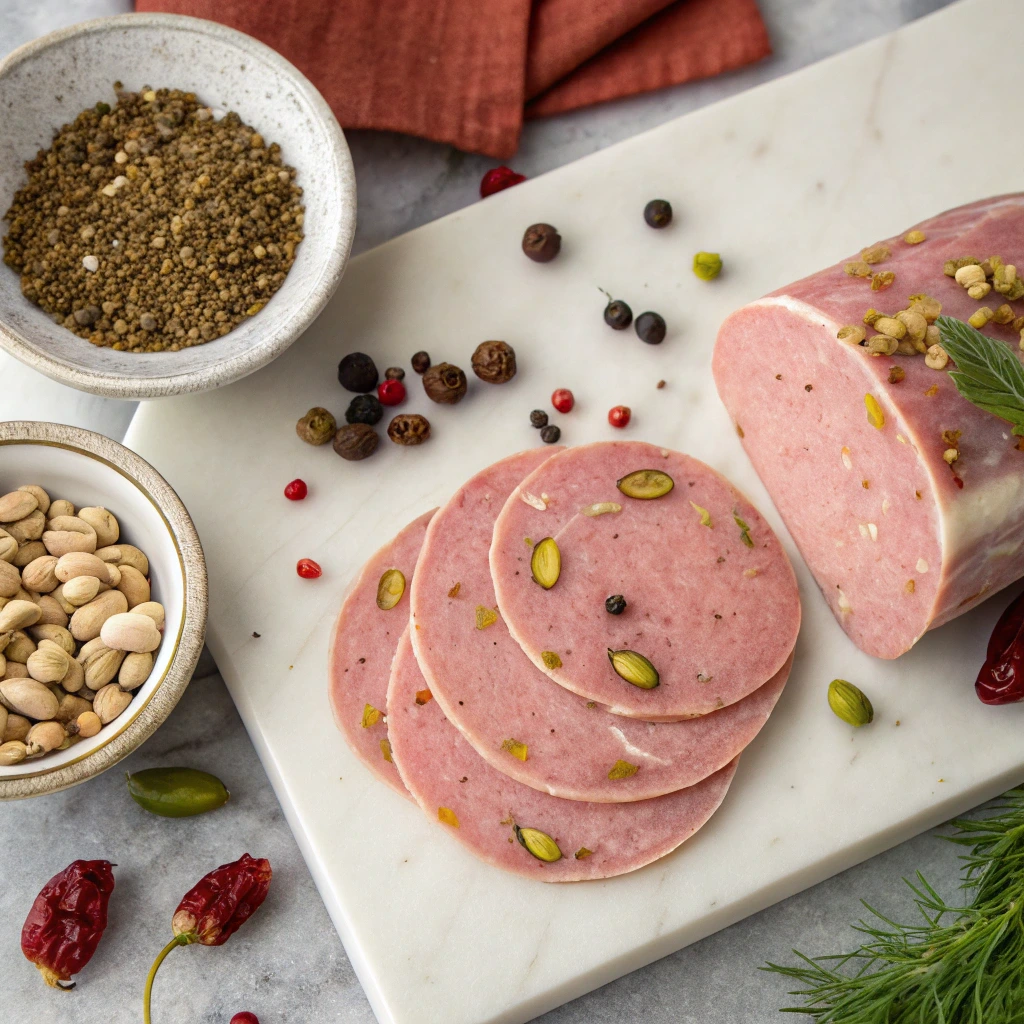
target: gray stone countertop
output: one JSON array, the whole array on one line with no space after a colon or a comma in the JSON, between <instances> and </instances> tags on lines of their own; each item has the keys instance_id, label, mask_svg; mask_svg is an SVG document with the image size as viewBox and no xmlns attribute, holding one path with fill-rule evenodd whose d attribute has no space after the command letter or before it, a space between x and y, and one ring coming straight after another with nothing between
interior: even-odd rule
<instances>
[{"instance_id":1,"label":"gray stone countertop","mask_svg":"<svg viewBox=\"0 0 1024 1024\"><path fill-rule=\"evenodd\" d=\"M150 961L170 937L170 916L182 894L206 871L247 851L270 858L276 875L265 908L223 948L189 947L174 951L162 970L155 991L155 1022L188 1020L224 1024L240 1009L255 1011L263 1024L282 1022L372 1024L373 1017L242 724L208 655L178 707L156 735L122 765L128 770L183 762L219 774L233 794L228 807L197 819L171 820L149 816L127 799L122 771L115 770L65 793L0 807L0 1020L32 1019L39 1024L127 1024L141 1019L141 993ZM900 880L920 867L941 892L953 896L958 870L955 848L926 834L542 1017L544 1024L597 1024L643 1020L651 1024L757 1024L777 1020L777 1010L788 1003L784 981L756 970L764 961L789 962L794 946L810 954L834 952L855 944L849 925L862 914L861 898L895 916L906 915L911 905ZM776 51L766 63L718 78L527 125L514 167L531 177L681 114L842 50L944 6L947 0L761 0ZM359 251L475 201L480 176L494 162L423 141L386 134L349 132L359 183ZM48 991L19 951L20 927L31 901L45 880L75 858L107 858L117 863L117 888L106 938L72 995ZM20 386L4 395L2 418L56 419L122 438L134 406L76 393L22 368L0 354L0 373L15 373ZM0 55L55 28L130 8L124 0L0 0Z\"/></svg>"}]
</instances>

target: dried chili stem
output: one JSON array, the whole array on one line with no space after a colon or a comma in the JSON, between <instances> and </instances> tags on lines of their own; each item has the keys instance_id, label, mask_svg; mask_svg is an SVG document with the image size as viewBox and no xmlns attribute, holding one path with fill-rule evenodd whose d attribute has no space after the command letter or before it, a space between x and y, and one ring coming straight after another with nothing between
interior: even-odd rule
<instances>
[{"instance_id":1,"label":"dried chili stem","mask_svg":"<svg viewBox=\"0 0 1024 1024\"><path fill-rule=\"evenodd\" d=\"M151 995L156 974L163 961L176 946L188 945L195 937L188 934L182 934L176 936L161 950L151 967L147 977L144 992L144 1024L151 1024Z\"/></svg>"}]
</instances>

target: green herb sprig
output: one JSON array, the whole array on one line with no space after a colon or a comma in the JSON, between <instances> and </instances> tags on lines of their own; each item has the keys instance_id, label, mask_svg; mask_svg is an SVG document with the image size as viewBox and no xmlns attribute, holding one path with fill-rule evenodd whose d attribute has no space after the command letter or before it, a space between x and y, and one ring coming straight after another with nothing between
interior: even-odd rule
<instances>
[{"instance_id":1,"label":"green herb sprig","mask_svg":"<svg viewBox=\"0 0 1024 1024\"><path fill-rule=\"evenodd\" d=\"M986 335L969 324L948 316L939 316L936 321L943 349L956 362L956 368L949 373L959 393L974 405L1013 424L1013 435L1024 435L1024 366L1006 343Z\"/></svg>"},{"instance_id":2,"label":"green herb sprig","mask_svg":"<svg viewBox=\"0 0 1024 1024\"><path fill-rule=\"evenodd\" d=\"M812 1016L818 1024L1020 1024L1024 1019L1024 787L1005 794L993 817L982 820L959 819L951 823L959 832L947 839L972 850L960 858L964 863L961 888L974 895L966 906L951 905L917 872L916 881L906 880L921 914L921 923L900 924L864 903L873 918L853 926L870 939L850 953L812 958L793 950L803 963L792 966L769 964L762 969L797 980L805 987L789 992L804 999L807 1005L783 1010Z\"/></svg>"}]
</instances>

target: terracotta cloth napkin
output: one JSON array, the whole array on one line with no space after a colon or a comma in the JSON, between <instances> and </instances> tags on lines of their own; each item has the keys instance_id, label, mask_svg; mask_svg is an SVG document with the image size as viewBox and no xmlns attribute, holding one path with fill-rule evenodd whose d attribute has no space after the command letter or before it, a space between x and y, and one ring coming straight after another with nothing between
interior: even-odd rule
<instances>
[{"instance_id":1,"label":"terracotta cloth napkin","mask_svg":"<svg viewBox=\"0 0 1024 1024\"><path fill-rule=\"evenodd\" d=\"M771 47L755 0L294 0L136 0L138 11L164 11L216 20L261 39L299 67L321 90L343 127L391 130L432 139L503 160L516 151L524 117L554 114L719 73L763 58Z\"/></svg>"}]
</instances>

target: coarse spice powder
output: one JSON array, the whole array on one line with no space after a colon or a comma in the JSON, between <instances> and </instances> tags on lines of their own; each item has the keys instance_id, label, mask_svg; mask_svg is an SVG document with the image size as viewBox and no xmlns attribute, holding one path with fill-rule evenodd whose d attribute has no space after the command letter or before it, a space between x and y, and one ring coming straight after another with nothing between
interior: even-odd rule
<instances>
[{"instance_id":1,"label":"coarse spice powder","mask_svg":"<svg viewBox=\"0 0 1024 1024\"><path fill-rule=\"evenodd\" d=\"M56 132L52 146L25 164L29 182L18 191L5 217L4 262L20 275L22 293L67 328L96 345L132 352L175 351L213 340L259 312L284 281L303 236L303 208L295 170L282 162L281 151L231 112L219 119L191 93L167 89L127 92L116 82L117 106L99 103Z\"/></svg>"}]
</instances>

